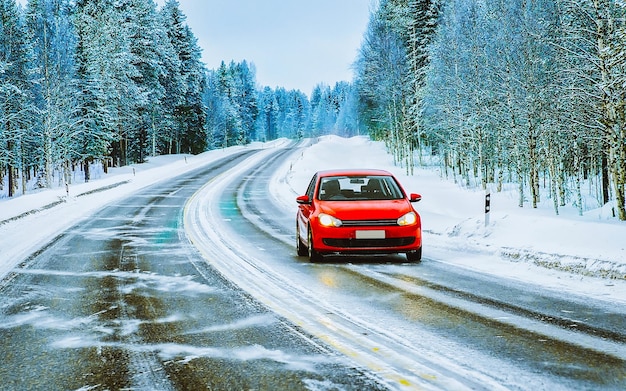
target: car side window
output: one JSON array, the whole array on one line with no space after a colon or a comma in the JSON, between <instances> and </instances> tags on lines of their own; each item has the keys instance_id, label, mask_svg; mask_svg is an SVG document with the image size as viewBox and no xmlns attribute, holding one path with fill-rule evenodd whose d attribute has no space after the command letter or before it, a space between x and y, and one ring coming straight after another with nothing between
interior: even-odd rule
<instances>
[{"instance_id":1,"label":"car side window","mask_svg":"<svg viewBox=\"0 0 626 391\"><path fill-rule=\"evenodd\" d=\"M403 198L403 195L400 189L395 181L390 177L386 177L383 181L383 186L384 192L388 195L389 199L398 199Z\"/></svg>"},{"instance_id":2,"label":"car side window","mask_svg":"<svg viewBox=\"0 0 626 391\"><path fill-rule=\"evenodd\" d=\"M314 175L307 188L306 194L309 198L309 200L313 200L314 197L315 187L317 180L317 175Z\"/></svg>"}]
</instances>

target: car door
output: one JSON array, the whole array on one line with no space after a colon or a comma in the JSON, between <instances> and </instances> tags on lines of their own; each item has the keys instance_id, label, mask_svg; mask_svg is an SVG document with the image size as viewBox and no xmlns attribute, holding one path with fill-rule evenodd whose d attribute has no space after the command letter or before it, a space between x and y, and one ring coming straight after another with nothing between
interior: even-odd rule
<instances>
[{"instance_id":1,"label":"car door","mask_svg":"<svg viewBox=\"0 0 626 391\"><path fill-rule=\"evenodd\" d=\"M307 203L299 203L298 205L299 209L297 221L298 226L301 240L305 243L308 241L307 235L308 225L309 219L315 208L315 202L314 197L318 179L317 173L316 175L314 175L309 184L305 195L308 196L309 202Z\"/></svg>"}]
</instances>

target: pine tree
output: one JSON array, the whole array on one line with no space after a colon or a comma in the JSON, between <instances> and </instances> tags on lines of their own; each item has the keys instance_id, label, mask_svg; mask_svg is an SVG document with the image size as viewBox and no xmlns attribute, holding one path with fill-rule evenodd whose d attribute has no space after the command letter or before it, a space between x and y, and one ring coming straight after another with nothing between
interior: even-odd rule
<instances>
[{"instance_id":1,"label":"pine tree","mask_svg":"<svg viewBox=\"0 0 626 391\"><path fill-rule=\"evenodd\" d=\"M234 70L236 87L234 99L238 101L242 126L239 139L240 145L248 144L251 140L255 139L255 124L258 113L255 70L253 64L249 65L247 61L243 61L234 65Z\"/></svg>"},{"instance_id":2,"label":"pine tree","mask_svg":"<svg viewBox=\"0 0 626 391\"><path fill-rule=\"evenodd\" d=\"M72 9L68 0L29 0L25 14L30 46L32 51L33 98L37 108L36 115L32 117L30 129L34 134L36 147L33 153L40 171L38 181L38 186L51 187L53 170L62 166L67 159L80 160L84 158L85 152L79 145L75 145L76 138L73 132L77 129L77 90L75 80L74 54L75 50L75 36L72 21ZM85 181L89 180L88 163L85 167Z\"/></svg>"},{"instance_id":3,"label":"pine tree","mask_svg":"<svg viewBox=\"0 0 626 391\"><path fill-rule=\"evenodd\" d=\"M166 71L163 65L164 60L162 53L173 53L165 48L163 42L167 42L167 36L156 11L156 6L152 0L126 0L124 7L127 33L129 40L131 59L131 63L136 72L131 78L136 88L137 94L135 98L136 122L128 125L131 133L129 150L131 161L143 162L146 156L156 152L156 137L158 122L157 118L161 101L165 94L165 90L162 83Z\"/></svg>"},{"instance_id":4,"label":"pine tree","mask_svg":"<svg viewBox=\"0 0 626 391\"><path fill-rule=\"evenodd\" d=\"M358 97L356 89L353 84L345 82L343 83L338 83L336 89L340 89L341 91L339 99L339 109L337 115L337 119L335 123L335 127L337 134L347 137L351 137L360 134L360 121L358 115Z\"/></svg>"},{"instance_id":5,"label":"pine tree","mask_svg":"<svg viewBox=\"0 0 626 391\"><path fill-rule=\"evenodd\" d=\"M136 114L134 98L139 94L132 78L138 76L138 72L132 65L132 59L125 17L111 0L79 0L76 4L76 29L78 37L77 50L77 65L80 90L79 101L83 130L80 134L80 140L86 151L93 151L98 154L111 147L111 159L115 165L125 165L129 163L128 155L129 133L128 124L136 123Z\"/></svg>"},{"instance_id":6,"label":"pine tree","mask_svg":"<svg viewBox=\"0 0 626 391\"><path fill-rule=\"evenodd\" d=\"M14 196L18 188L17 177L21 169L23 179L24 171L28 165L25 154L28 144L27 136L28 122L32 108L30 95L31 87L29 81L28 71L29 65L28 48L26 44L27 36L23 21L14 0L0 0L0 141L0 172L6 171L8 178L8 197Z\"/></svg>"},{"instance_id":7,"label":"pine tree","mask_svg":"<svg viewBox=\"0 0 626 391\"><path fill-rule=\"evenodd\" d=\"M161 12L163 22L170 42L174 52L180 61L180 68L175 71L175 79L182 81L182 91L180 102L174 107L173 122L175 128L173 134L175 147L173 152L198 153L205 151L207 137L205 133L205 122L204 107L202 102L203 90L206 86L206 70L204 65L201 61L201 50L197 44L197 40L185 22L186 16L180 11L178 0L167 0Z\"/></svg>"},{"instance_id":8,"label":"pine tree","mask_svg":"<svg viewBox=\"0 0 626 391\"><path fill-rule=\"evenodd\" d=\"M164 72L160 78L160 83L164 89L164 95L161 99L160 107L157 118L156 130L152 133L152 154L172 154L177 150L179 143L179 127L177 119L177 108L183 104L186 88L186 83L182 71L181 61L172 43L169 32L174 25L170 16L175 10L168 11L169 8L165 7L158 12L158 19L163 31L164 36L159 42L161 58L161 62Z\"/></svg>"},{"instance_id":9,"label":"pine tree","mask_svg":"<svg viewBox=\"0 0 626 391\"><path fill-rule=\"evenodd\" d=\"M260 112L258 116L257 125L259 137L261 141L267 141L276 139L278 137L279 125L280 106L277 99L276 92L269 87L265 86L259 94L259 106Z\"/></svg>"},{"instance_id":10,"label":"pine tree","mask_svg":"<svg viewBox=\"0 0 626 391\"><path fill-rule=\"evenodd\" d=\"M396 163L402 163L404 154L403 120L406 89L402 86L408 72L406 43L403 39L404 33L402 26L394 17L402 14L394 0L383 0L371 15L367 30L356 63L356 83L360 102L359 107L360 115L373 138L384 141L394 157Z\"/></svg>"}]
</instances>

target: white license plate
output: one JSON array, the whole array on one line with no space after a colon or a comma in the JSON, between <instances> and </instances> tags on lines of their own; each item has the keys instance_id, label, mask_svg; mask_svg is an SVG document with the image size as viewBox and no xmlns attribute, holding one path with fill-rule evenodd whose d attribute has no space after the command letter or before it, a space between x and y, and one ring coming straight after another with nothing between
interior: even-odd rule
<instances>
[{"instance_id":1,"label":"white license plate","mask_svg":"<svg viewBox=\"0 0 626 391\"><path fill-rule=\"evenodd\" d=\"M386 235L385 234L385 230L357 230L356 233L356 239L385 239Z\"/></svg>"}]
</instances>

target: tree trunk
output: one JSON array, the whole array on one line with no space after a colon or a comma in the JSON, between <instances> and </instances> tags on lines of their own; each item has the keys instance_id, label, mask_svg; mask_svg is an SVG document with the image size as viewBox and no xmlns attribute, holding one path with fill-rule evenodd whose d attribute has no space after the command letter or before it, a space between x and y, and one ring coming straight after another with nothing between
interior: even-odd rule
<instances>
[{"instance_id":1,"label":"tree trunk","mask_svg":"<svg viewBox=\"0 0 626 391\"><path fill-rule=\"evenodd\" d=\"M9 198L14 196L15 191L16 187L16 180L15 175L14 168L10 161L7 163L8 181L8 196ZM13 143L9 140L7 143L7 150L10 154L13 147Z\"/></svg>"},{"instance_id":2,"label":"tree trunk","mask_svg":"<svg viewBox=\"0 0 626 391\"><path fill-rule=\"evenodd\" d=\"M11 164L7 164L8 176L8 197L10 198L14 196L15 186L15 179L14 170Z\"/></svg>"},{"instance_id":3,"label":"tree trunk","mask_svg":"<svg viewBox=\"0 0 626 391\"><path fill-rule=\"evenodd\" d=\"M538 161L536 147L537 149L537 142L532 129L531 125L529 123L529 147L529 159L530 171L529 184L531 193L532 203L532 208L537 208L540 200L539 191Z\"/></svg>"},{"instance_id":4,"label":"tree trunk","mask_svg":"<svg viewBox=\"0 0 626 391\"><path fill-rule=\"evenodd\" d=\"M603 205L607 204L610 200L610 180L609 171L608 158L606 152L603 152L601 159L601 171L602 193Z\"/></svg>"},{"instance_id":5,"label":"tree trunk","mask_svg":"<svg viewBox=\"0 0 626 391\"><path fill-rule=\"evenodd\" d=\"M126 136L122 136L119 142L120 165L121 166L125 166L128 164L127 159L127 141L125 137Z\"/></svg>"},{"instance_id":6,"label":"tree trunk","mask_svg":"<svg viewBox=\"0 0 626 391\"><path fill-rule=\"evenodd\" d=\"M583 216L583 199L581 189L582 177L581 170L579 167L576 180L577 200L579 216Z\"/></svg>"},{"instance_id":7,"label":"tree trunk","mask_svg":"<svg viewBox=\"0 0 626 391\"><path fill-rule=\"evenodd\" d=\"M617 213L618 220L626 221L626 192L625 194L626 186L626 145L619 141L621 137L615 137L615 143L612 149L612 162L611 166L612 170L612 177L614 185ZM625 135L624 134L623 126L620 131L615 133L621 136Z\"/></svg>"},{"instance_id":8,"label":"tree trunk","mask_svg":"<svg viewBox=\"0 0 626 391\"><path fill-rule=\"evenodd\" d=\"M521 168L518 168L518 189L519 201L518 205L521 209L524 205L524 185L523 174Z\"/></svg>"},{"instance_id":9,"label":"tree trunk","mask_svg":"<svg viewBox=\"0 0 626 391\"><path fill-rule=\"evenodd\" d=\"M27 190L27 176L28 170L26 170L22 169L21 176L22 192L21 190L22 195L25 195ZM25 165L21 166L24 167L24 166Z\"/></svg>"},{"instance_id":10,"label":"tree trunk","mask_svg":"<svg viewBox=\"0 0 626 391\"><path fill-rule=\"evenodd\" d=\"M50 189L52 186L52 173L53 169L52 164L52 147L50 138L46 133L46 137L44 141L44 169L45 187Z\"/></svg>"},{"instance_id":11,"label":"tree trunk","mask_svg":"<svg viewBox=\"0 0 626 391\"><path fill-rule=\"evenodd\" d=\"M85 183L89 182L90 180L90 164L89 160L86 159L84 162L84 179Z\"/></svg>"},{"instance_id":12,"label":"tree trunk","mask_svg":"<svg viewBox=\"0 0 626 391\"><path fill-rule=\"evenodd\" d=\"M71 163L70 162L66 160L63 165L63 173L64 183L66 186L72 183L71 167Z\"/></svg>"},{"instance_id":13,"label":"tree trunk","mask_svg":"<svg viewBox=\"0 0 626 391\"><path fill-rule=\"evenodd\" d=\"M559 215L558 191L558 179L557 166L555 161L556 159L555 157L551 157L549 160L550 185L550 192L552 199L553 203L553 207L556 215Z\"/></svg>"}]
</instances>

